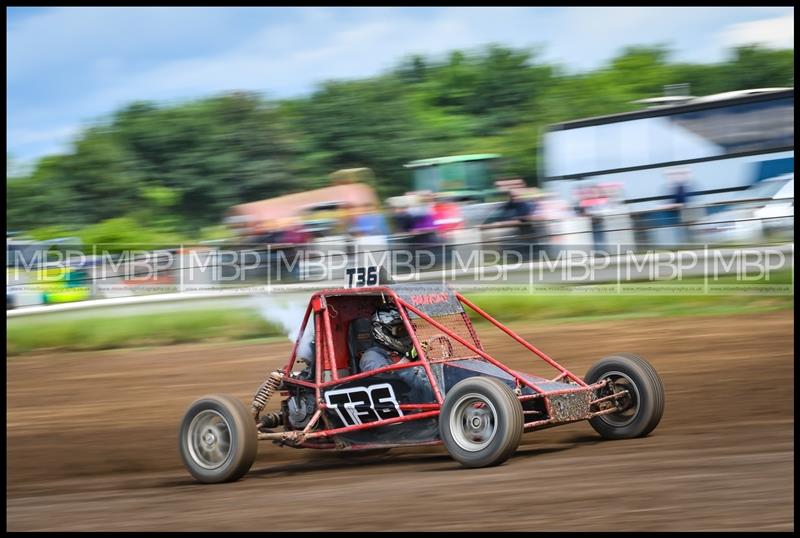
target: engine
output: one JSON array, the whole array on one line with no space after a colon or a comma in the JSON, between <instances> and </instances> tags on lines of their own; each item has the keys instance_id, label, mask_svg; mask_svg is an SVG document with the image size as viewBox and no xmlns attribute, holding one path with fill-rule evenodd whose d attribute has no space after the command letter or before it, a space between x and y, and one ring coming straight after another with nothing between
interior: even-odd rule
<instances>
[{"instance_id":1,"label":"engine","mask_svg":"<svg viewBox=\"0 0 800 538\"><path fill-rule=\"evenodd\" d=\"M317 406L314 392L304 388L293 389L290 392L290 397L283 402L283 413L286 418L289 427L293 429L301 429L306 426L314 414Z\"/></svg>"}]
</instances>

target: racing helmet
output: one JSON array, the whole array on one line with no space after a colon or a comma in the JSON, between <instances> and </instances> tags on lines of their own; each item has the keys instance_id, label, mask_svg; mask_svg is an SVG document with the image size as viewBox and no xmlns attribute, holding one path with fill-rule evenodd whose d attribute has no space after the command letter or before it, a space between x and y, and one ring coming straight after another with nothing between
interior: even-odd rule
<instances>
[{"instance_id":1,"label":"racing helmet","mask_svg":"<svg viewBox=\"0 0 800 538\"><path fill-rule=\"evenodd\" d=\"M412 347L412 342L411 338L408 334L398 310L393 306L381 306L372 317L372 335L376 342L388 348L403 354L408 353Z\"/></svg>"}]
</instances>

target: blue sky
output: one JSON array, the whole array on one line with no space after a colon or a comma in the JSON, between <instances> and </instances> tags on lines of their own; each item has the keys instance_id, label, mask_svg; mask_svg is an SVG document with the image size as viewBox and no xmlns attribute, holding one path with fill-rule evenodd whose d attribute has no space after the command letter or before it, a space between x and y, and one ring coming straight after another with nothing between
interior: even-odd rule
<instances>
[{"instance_id":1,"label":"blue sky","mask_svg":"<svg viewBox=\"0 0 800 538\"><path fill-rule=\"evenodd\" d=\"M7 8L7 151L24 163L48 153L68 151L71 138L81 128L136 98L163 101L202 97L225 90L249 90L262 92L269 97L289 97L309 92L320 80L368 77L394 66L405 54L439 54L457 48L473 48L492 42L518 47L536 47L545 60L557 62L574 71L597 68L627 45L662 43L671 47L676 60L711 62L723 60L727 47L754 42L774 47L793 47L793 8L716 8L462 8Z\"/></svg>"}]
</instances>

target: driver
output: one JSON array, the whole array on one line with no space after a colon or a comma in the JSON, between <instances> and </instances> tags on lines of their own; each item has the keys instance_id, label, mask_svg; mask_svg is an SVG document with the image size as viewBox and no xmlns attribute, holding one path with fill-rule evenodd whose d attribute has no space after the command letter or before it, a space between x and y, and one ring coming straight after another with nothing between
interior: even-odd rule
<instances>
[{"instance_id":1,"label":"driver","mask_svg":"<svg viewBox=\"0 0 800 538\"><path fill-rule=\"evenodd\" d=\"M372 334L374 345L366 350L362 355L359 364L361 373L396 364L403 364L418 360L417 352L400 315L396 307L392 305L385 305L378 308L372 317ZM405 397L411 402L431 402L435 400L430 383L423 368L415 367L410 367L387 372L391 377L404 381L410 389Z\"/></svg>"},{"instance_id":2,"label":"driver","mask_svg":"<svg viewBox=\"0 0 800 538\"><path fill-rule=\"evenodd\" d=\"M410 336L396 307L389 305L378 307L372 318L372 336L375 344L364 352L359 362L361 372L369 371L395 364L402 364L417 360L417 355Z\"/></svg>"}]
</instances>

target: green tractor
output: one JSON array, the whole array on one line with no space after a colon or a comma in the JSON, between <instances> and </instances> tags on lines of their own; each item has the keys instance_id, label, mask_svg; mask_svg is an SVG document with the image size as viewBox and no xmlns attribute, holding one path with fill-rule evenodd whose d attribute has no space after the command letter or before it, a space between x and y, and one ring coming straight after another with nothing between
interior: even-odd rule
<instances>
[{"instance_id":1,"label":"green tractor","mask_svg":"<svg viewBox=\"0 0 800 538\"><path fill-rule=\"evenodd\" d=\"M409 163L404 166L413 170L415 191L427 191L449 197L463 198L472 201L486 201L494 195L496 190L494 182L497 171L497 165L501 157L497 154L473 154L417 160Z\"/></svg>"}]
</instances>

